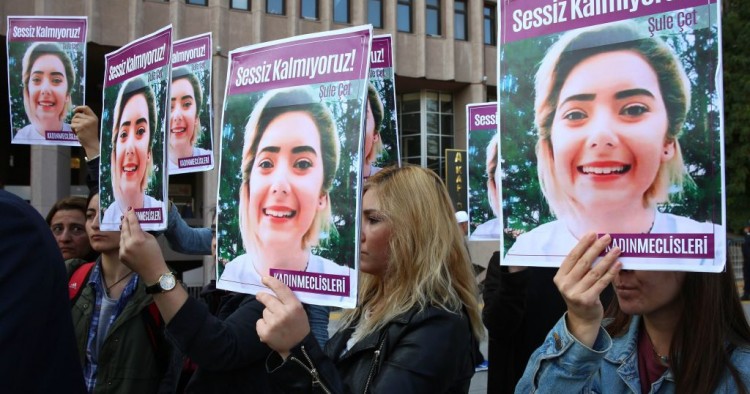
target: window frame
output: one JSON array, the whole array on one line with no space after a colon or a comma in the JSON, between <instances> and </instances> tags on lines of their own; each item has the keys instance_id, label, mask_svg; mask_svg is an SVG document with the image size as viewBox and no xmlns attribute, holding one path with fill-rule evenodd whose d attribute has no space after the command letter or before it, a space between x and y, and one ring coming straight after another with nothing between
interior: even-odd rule
<instances>
[{"instance_id":1,"label":"window frame","mask_svg":"<svg viewBox=\"0 0 750 394\"><path fill-rule=\"evenodd\" d=\"M320 13L319 0L299 0L299 13L300 19L312 21L316 21L320 20ZM314 11L315 16L307 16L303 14L305 2L313 2L315 8Z\"/></svg>"},{"instance_id":2,"label":"window frame","mask_svg":"<svg viewBox=\"0 0 750 394\"><path fill-rule=\"evenodd\" d=\"M413 33L414 5L412 0L397 0L396 16L397 18L397 31L405 33ZM398 17L400 12L401 5L408 8L408 30L402 30L400 24L401 26L400 20Z\"/></svg>"},{"instance_id":3,"label":"window frame","mask_svg":"<svg viewBox=\"0 0 750 394\"><path fill-rule=\"evenodd\" d=\"M469 37L468 14L468 1L464 0L454 0L454 39L462 41L468 41ZM463 20L463 38L459 38L456 33L458 24L456 23L459 16L461 16ZM455 5L460 3L464 6L463 10L458 10Z\"/></svg>"},{"instance_id":4,"label":"window frame","mask_svg":"<svg viewBox=\"0 0 750 394\"><path fill-rule=\"evenodd\" d=\"M265 3L265 13L270 15L274 15L285 16L286 14L286 0L266 0ZM277 1L280 2L281 8L281 13L269 12L269 3L273 1Z\"/></svg>"},{"instance_id":5,"label":"window frame","mask_svg":"<svg viewBox=\"0 0 750 394\"><path fill-rule=\"evenodd\" d=\"M367 7L368 14L367 19L368 23L372 24L374 28L378 28L382 29L384 27L383 16L383 0L367 0ZM373 21L370 17L370 6L377 3L378 9L378 16L379 24L373 23Z\"/></svg>"},{"instance_id":6,"label":"window frame","mask_svg":"<svg viewBox=\"0 0 750 394\"><path fill-rule=\"evenodd\" d=\"M442 36L442 11L441 13L442 4L441 0L425 0L425 34L429 36L436 37ZM435 13L437 18L436 22L437 32L429 32L428 30L430 23L430 13L431 9ZM436 2L436 5L430 4L430 2Z\"/></svg>"},{"instance_id":7,"label":"window frame","mask_svg":"<svg viewBox=\"0 0 750 394\"><path fill-rule=\"evenodd\" d=\"M351 24L351 0L337 0L346 3L346 21L336 20L336 0L331 0L332 10L332 18L334 23L341 24Z\"/></svg>"},{"instance_id":8,"label":"window frame","mask_svg":"<svg viewBox=\"0 0 750 394\"><path fill-rule=\"evenodd\" d=\"M485 3L483 7L483 22L482 26L483 30L483 43L486 45L497 46L497 10L495 5L489 3ZM490 23L491 31L489 37L489 42L487 41L488 37L486 29L488 20ZM490 10L489 14L488 15L487 10Z\"/></svg>"},{"instance_id":9,"label":"window frame","mask_svg":"<svg viewBox=\"0 0 750 394\"><path fill-rule=\"evenodd\" d=\"M247 0L247 6L246 8L234 7L233 4L235 0L229 0L229 8L230 10L245 11L251 11L252 5L252 0Z\"/></svg>"}]
</instances>

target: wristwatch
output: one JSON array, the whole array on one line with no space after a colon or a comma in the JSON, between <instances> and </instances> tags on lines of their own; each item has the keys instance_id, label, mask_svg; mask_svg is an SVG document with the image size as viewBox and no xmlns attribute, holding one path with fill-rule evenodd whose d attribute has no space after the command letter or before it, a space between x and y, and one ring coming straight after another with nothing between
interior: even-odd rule
<instances>
[{"instance_id":1,"label":"wristwatch","mask_svg":"<svg viewBox=\"0 0 750 394\"><path fill-rule=\"evenodd\" d=\"M168 272L161 275L157 283L150 285L146 287L146 294L154 294L166 292L172 290L176 285L176 279L173 272Z\"/></svg>"}]
</instances>

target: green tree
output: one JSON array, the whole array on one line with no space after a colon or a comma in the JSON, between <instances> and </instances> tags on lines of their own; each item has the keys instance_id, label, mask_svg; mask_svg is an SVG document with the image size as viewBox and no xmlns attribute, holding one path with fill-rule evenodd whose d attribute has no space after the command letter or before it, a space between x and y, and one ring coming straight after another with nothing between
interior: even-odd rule
<instances>
[{"instance_id":1,"label":"green tree","mask_svg":"<svg viewBox=\"0 0 750 394\"><path fill-rule=\"evenodd\" d=\"M746 41L750 34L750 9L743 0L724 0L722 21L723 43L724 90L726 190L727 200L727 224L729 230L738 230L747 225L750 215L750 203L748 203L748 193L750 189L750 127L750 72L750 41Z\"/></svg>"}]
</instances>

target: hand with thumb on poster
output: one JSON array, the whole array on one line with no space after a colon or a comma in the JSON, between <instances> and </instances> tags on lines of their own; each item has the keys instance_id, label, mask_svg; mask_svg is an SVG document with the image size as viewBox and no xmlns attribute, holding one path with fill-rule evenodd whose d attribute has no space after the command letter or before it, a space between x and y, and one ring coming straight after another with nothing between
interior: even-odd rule
<instances>
[{"instance_id":1,"label":"hand with thumb on poster","mask_svg":"<svg viewBox=\"0 0 750 394\"><path fill-rule=\"evenodd\" d=\"M141 229L138 219L133 209L129 209L124 216L121 225L121 234L119 256L121 262L138 274L146 286L157 283L161 275L171 271L165 261L160 247L155 237ZM168 324L187 300L188 294L182 286L178 285L168 292L154 294L153 298L165 322Z\"/></svg>"},{"instance_id":2,"label":"hand with thumb on poster","mask_svg":"<svg viewBox=\"0 0 750 394\"><path fill-rule=\"evenodd\" d=\"M124 216L121 226L121 236L119 254L120 261L142 277L148 284L156 282L162 274L169 270L165 262L160 248L154 236L142 230L134 210L129 209Z\"/></svg>"},{"instance_id":3,"label":"hand with thumb on poster","mask_svg":"<svg viewBox=\"0 0 750 394\"><path fill-rule=\"evenodd\" d=\"M71 120L71 128L73 132L77 137L86 154L87 159L91 160L99 156L99 119L90 107L83 105L77 106L74 110L74 114Z\"/></svg>"},{"instance_id":4,"label":"hand with thumb on poster","mask_svg":"<svg viewBox=\"0 0 750 394\"><path fill-rule=\"evenodd\" d=\"M270 348L278 353L284 360L288 357L291 349L300 343L310 332L310 328L307 315L302 305L290 288L277 279L269 276L262 277L262 283L273 291L275 295L267 293L258 293L255 298L265 306L262 318L256 322L256 331L261 341L267 344Z\"/></svg>"},{"instance_id":5,"label":"hand with thumb on poster","mask_svg":"<svg viewBox=\"0 0 750 394\"><path fill-rule=\"evenodd\" d=\"M607 234L597 240L595 233L588 233L582 237L578 243L565 258L553 280L560 292L567 305L567 318L566 322L569 332L583 344L589 347L593 346L598 334L604 314L603 306L600 300L600 294L613 280L623 265L616 260L620 253L620 248L613 248L592 268L594 262L611 241L611 237Z\"/></svg>"}]
</instances>

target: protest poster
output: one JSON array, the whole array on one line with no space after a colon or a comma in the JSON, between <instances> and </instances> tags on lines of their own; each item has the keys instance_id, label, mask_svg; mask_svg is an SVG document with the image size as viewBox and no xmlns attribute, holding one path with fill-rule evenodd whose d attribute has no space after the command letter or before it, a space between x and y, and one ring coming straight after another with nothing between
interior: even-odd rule
<instances>
[{"instance_id":1,"label":"protest poster","mask_svg":"<svg viewBox=\"0 0 750 394\"><path fill-rule=\"evenodd\" d=\"M168 154L168 175L212 170L214 166L213 151L213 114L211 89L212 71L211 53L212 49L212 36L210 32L176 41L173 43L171 97Z\"/></svg>"},{"instance_id":2,"label":"protest poster","mask_svg":"<svg viewBox=\"0 0 750 394\"><path fill-rule=\"evenodd\" d=\"M400 158L395 87L395 75L393 66L392 35L380 35L373 37L370 58L370 72L369 76L367 117L365 127L364 159L362 172L362 176L366 179L388 165L400 165Z\"/></svg>"},{"instance_id":3,"label":"protest poster","mask_svg":"<svg viewBox=\"0 0 750 394\"><path fill-rule=\"evenodd\" d=\"M7 21L7 40L9 103L11 126L11 143L19 144L81 146L72 130L70 124L74 108L85 103L87 17L8 16Z\"/></svg>"},{"instance_id":4,"label":"protest poster","mask_svg":"<svg viewBox=\"0 0 750 394\"><path fill-rule=\"evenodd\" d=\"M100 227L102 231L118 231L122 216L130 207L134 210L144 230L160 230L166 228L167 220L167 178L165 150L165 135L168 128L170 100L172 37L172 29L171 25L138 39L105 56L105 70L101 124L99 191Z\"/></svg>"},{"instance_id":5,"label":"protest poster","mask_svg":"<svg viewBox=\"0 0 750 394\"><path fill-rule=\"evenodd\" d=\"M624 269L717 272L723 270L726 256L725 211L720 15L719 4L714 0L656 1L507 1L503 1L501 43L498 62L501 166L504 265L558 266L584 233L611 234L611 247L619 247Z\"/></svg>"},{"instance_id":6,"label":"protest poster","mask_svg":"<svg viewBox=\"0 0 750 394\"><path fill-rule=\"evenodd\" d=\"M261 283L261 276L271 275L286 283L302 302L352 308L356 303L358 284L361 171L371 36L371 25L333 31L306 35L244 47L230 52L222 120L217 229L217 288L252 294L267 290Z\"/></svg>"},{"instance_id":7,"label":"protest poster","mask_svg":"<svg viewBox=\"0 0 750 394\"><path fill-rule=\"evenodd\" d=\"M502 226L499 217L499 204L497 184L498 148L497 119L497 102L470 104L466 105L467 154L469 186L468 197L469 229L469 236L471 240L499 240Z\"/></svg>"}]
</instances>

